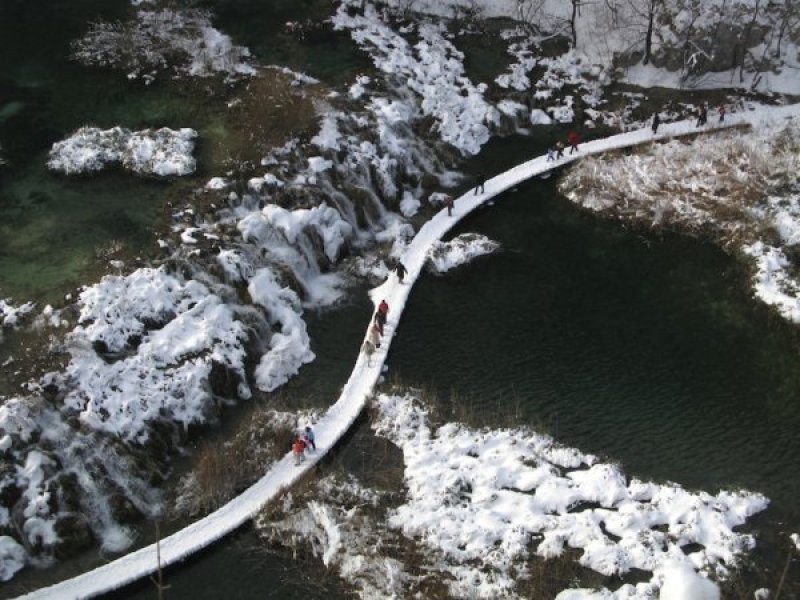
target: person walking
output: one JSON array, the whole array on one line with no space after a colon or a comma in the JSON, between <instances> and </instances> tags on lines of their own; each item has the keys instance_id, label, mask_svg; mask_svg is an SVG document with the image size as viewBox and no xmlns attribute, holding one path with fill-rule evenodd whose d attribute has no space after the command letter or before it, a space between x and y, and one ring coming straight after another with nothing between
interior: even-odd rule
<instances>
[{"instance_id":1,"label":"person walking","mask_svg":"<svg viewBox=\"0 0 800 600\"><path fill-rule=\"evenodd\" d=\"M311 451L316 451L315 434L311 426L305 426L305 433L303 437L304 444L308 447L310 447Z\"/></svg>"},{"instance_id":2,"label":"person walking","mask_svg":"<svg viewBox=\"0 0 800 600\"><path fill-rule=\"evenodd\" d=\"M547 151L547 162L555 161L555 151L553 147L549 147Z\"/></svg>"},{"instance_id":3,"label":"person walking","mask_svg":"<svg viewBox=\"0 0 800 600\"><path fill-rule=\"evenodd\" d=\"M556 144L555 149L556 147L556 159L558 159L563 158L564 154L563 153L565 147L563 143L559 140Z\"/></svg>"},{"instance_id":4,"label":"person walking","mask_svg":"<svg viewBox=\"0 0 800 600\"><path fill-rule=\"evenodd\" d=\"M574 153L579 151L578 146L580 142L580 138L578 134L573 131L569 131L567 137L568 142L571 147L570 155Z\"/></svg>"},{"instance_id":5,"label":"person walking","mask_svg":"<svg viewBox=\"0 0 800 600\"><path fill-rule=\"evenodd\" d=\"M380 348L381 344L381 338L382 332L377 323L373 323L369 331L367 339L374 345L376 349Z\"/></svg>"},{"instance_id":6,"label":"person walking","mask_svg":"<svg viewBox=\"0 0 800 600\"><path fill-rule=\"evenodd\" d=\"M657 131L660 125L660 116L658 112L655 112L652 121L652 131L654 135L657 134Z\"/></svg>"},{"instance_id":7,"label":"person walking","mask_svg":"<svg viewBox=\"0 0 800 600\"><path fill-rule=\"evenodd\" d=\"M382 299L382 300L379 305L377 310L381 313L383 313L384 317L387 317L388 315L389 310L389 306L385 299Z\"/></svg>"},{"instance_id":8,"label":"person walking","mask_svg":"<svg viewBox=\"0 0 800 600\"><path fill-rule=\"evenodd\" d=\"M405 267L402 262L398 261L394 269L397 275L398 279L401 284L403 283L404 277L407 273L407 269Z\"/></svg>"},{"instance_id":9,"label":"person walking","mask_svg":"<svg viewBox=\"0 0 800 600\"><path fill-rule=\"evenodd\" d=\"M477 178L477 182L476 186L474 190L474 195L476 195L480 192L480 193L484 193L484 188L486 179L485 175L481 172L479 172Z\"/></svg>"},{"instance_id":10,"label":"person walking","mask_svg":"<svg viewBox=\"0 0 800 600\"><path fill-rule=\"evenodd\" d=\"M695 127L701 127L707 123L707 107L705 103L702 103L699 110L697 122Z\"/></svg>"},{"instance_id":11,"label":"person walking","mask_svg":"<svg viewBox=\"0 0 800 600\"><path fill-rule=\"evenodd\" d=\"M454 206L454 202L452 197L450 195L446 195L444 199L444 203L447 208L448 214L448 216L452 216L452 211Z\"/></svg>"},{"instance_id":12,"label":"person walking","mask_svg":"<svg viewBox=\"0 0 800 600\"><path fill-rule=\"evenodd\" d=\"M724 121L726 110L725 106L721 103L718 108L719 119L719 123L722 124Z\"/></svg>"},{"instance_id":13,"label":"person walking","mask_svg":"<svg viewBox=\"0 0 800 600\"><path fill-rule=\"evenodd\" d=\"M363 343L362 348L362 352L366 355L367 359L367 366L371 368L371 358L375 351L375 347L373 343L368 340Z\"/></svg>"},{"instance_id":14,"label":"person walking","mask_svg":"<svg viewBox=\"0 0 800 600\"><path fill-rule=\"evenodd\" d=\"M376 311L374 318L374 324L377 328L380 336L383 336L384 332L384 326L386 322L386 315L380 311Z\"/></svg>"},{"instance_id":15,"label":"person walking","mask_svg":"<svg viewBox=\"0 0 800 600\"><path fill-rule=\"evenodd\" d=\"M305 452L305 444L298 434L294 441L292 446L292 450L295 460L295 465L297 466L301 464L305 459L304 450Z\"/></svg>"}]
</instances>

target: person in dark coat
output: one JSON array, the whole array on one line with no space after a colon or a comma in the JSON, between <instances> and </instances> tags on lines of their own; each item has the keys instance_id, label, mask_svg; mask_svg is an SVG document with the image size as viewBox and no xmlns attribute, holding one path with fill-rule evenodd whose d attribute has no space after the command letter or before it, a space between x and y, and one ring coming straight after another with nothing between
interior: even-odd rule
<instances>
[{"instance_id":1,"label":"person in dark coat","mask_svg":"<svg viewBox=\"0 0 800 600\"><path fill-rule=\"evenodd\" d=\"M656 112L653 117L652 124L652 131L654 135L657 134L658 127L660 126L660 116L658 112Z\"/></svg>"},{"instance_id":2,"label":"person in dark coat","mask_svg":"<svg viewBox=\"0 0 800 600\"><path fill-rule=\"evenodd\" d=\"M448 216L452 216L452 211L454 206L454 202L452 197L448 195L444 198L444 203L447 208L448 214Z\"/></svg>"},{"instance_id":3,"label":"person in dark coat","mask_svg":"<svg viewBox=\"0 0 800 600\"><path fill-rule=\"evenodd\" d=\"M567 140L571 147L570 154L572 154L579 151L578 146L580 142L580 138L576 132L570 131L567 136Z\"/></svg>"},{"instance_id":4,"label":"person in dark coat","mask_svg":"<svg viewBox=\"0 0 800 600\"><path fill-rule=\"evenodd\" d=\"M563 143L564 142L558 141L555 146L556 152L556 159L563 158L564 154L563 155L564 147L565 147Z\"/></svg>"},{"instance_id":5,"label":"person in dark coat","mask_svg":"<svg viewBox=\"0 0 800 600\"><path fill-rule=\"evenodd\" d=\"M705 125L707 122L707 107L704 102L700 107L698 115L698 118L696 126L699 127Z\"/></svg>"},{"instance_id":6,"label":"person in dark coat","mask_svg":"<svg viewBox=\"0 0 800 600\"><path fill-rule=\"evenodd\" d=\"M484 189L486 177L483 173L479 173L477 177L477 182L476 186L474 190L474 195L477 195L480 191L480 193L484 193Z\"/></svg>"},{"instance_id":7,"label":"person in dark coat","mask_svg":"<svg viewBox=\"0 0 800 600\"><path fill-rule=\"evenodd\" d=\"M407 269L405 267L402 262L398 261L394 269L397 275L398 279L401 284L403 283L404 277L407 273Z\"/></svg>"}]
</instances>

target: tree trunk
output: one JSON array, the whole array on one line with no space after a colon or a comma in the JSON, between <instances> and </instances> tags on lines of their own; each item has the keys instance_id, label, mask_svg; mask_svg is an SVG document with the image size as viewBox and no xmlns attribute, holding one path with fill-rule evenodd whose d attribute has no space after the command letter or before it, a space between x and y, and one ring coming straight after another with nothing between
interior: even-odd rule
<instances>
[{"instance_id":1,"label":"tree trunk","mask_svg":"<svg viewBox=\"0 0 800 600\"><path fill-rule=\"evenodd\" d=\"M652 50L652 40L654 21L655 8L656 0L650 0L648 7L648 23L645 42L645 54L643 62L645 65L650 63Z\"/></svg>"}]
</instances>

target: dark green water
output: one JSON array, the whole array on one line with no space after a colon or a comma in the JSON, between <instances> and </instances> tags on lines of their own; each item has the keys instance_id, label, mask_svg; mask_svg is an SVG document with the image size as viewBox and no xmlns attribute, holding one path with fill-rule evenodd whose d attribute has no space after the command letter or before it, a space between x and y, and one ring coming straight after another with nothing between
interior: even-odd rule
<instances>
[{"instance_id":1,"label":"dark green water","mask_svg":"<svg viewBox=\"0 0 800 600\"><path fill-rule=\"evenodd\" d=\"M442 277L423 276L410 299L389 364L405 380L427 383L446 397L451 391L474 406L477 418L490 423L498 406L518 410L520 423L544 426L561 442L620 461L629 475L677 482L708 490L737 485L768 494L777 506L789 511L800 491L798 472L800 374L795 333L750 299L746 281L734 260L708 245L674 235L661 239L639 235L582 213L554 193L553 184L536 181L498 200L496 207L469 218L459 226L459 231L478 231L500 242L505 250Z\"/></svg>"}]
</instances>

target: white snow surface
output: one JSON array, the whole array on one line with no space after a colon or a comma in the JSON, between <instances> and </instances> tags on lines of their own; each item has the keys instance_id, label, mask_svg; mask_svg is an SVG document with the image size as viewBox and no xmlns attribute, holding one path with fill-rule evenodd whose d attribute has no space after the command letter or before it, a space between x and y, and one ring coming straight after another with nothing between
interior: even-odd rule
<instances>
[{"instance_id":1,"label":"white snow surface","mask_svg":"<svg viewBox=\"0 0 800 600\"><path fill-rule=\"evenodd\" d=\"M305 475L334 445L348 430L363 409L381 374L388 349L409 294L424 265L432 243L441 239L465 216L488 200L525 180L587 155L635 145L674 136L696 134L694 121L684 121L664 125L656 136L647 128L583 143L580 152L549 163L544 155L530 160L487 180L484 193L474 195L471 191L456 200L452 217L443 209L423 226L402 254L402 262L409 271L402 285L393 277L369 293L375 305L385 298L391 307L383 345L372 356L370 361L362 354L358 354L353 370L338 400L316 424L317 450L300 466L295 466L293 457L288 454L278 461L257 483L215 512L161 541L160 548L162 566L172 564L209 545L253 517L263 505ZM27 594L22 598L87 598L111 591L150 574L156 569L156 547L152 545L133 552L101 567L71 579ZM800 104L729 115L724 127L712 126L711 130L750 123L759 126L765 121L799 118ZM683 534L693 535L690 526Z\"/></svg>"},{"instance_id":2,"label":"white snow surface","mask_svg":"<svg viewBox=\"0 0 800 600\"><path fill-rule=\"evenodd\" d=\"M133 131L120 127L104 130L93 127L82 127L66 139L54 144L49 155L48 168L69 175L96 172L118 162L127 170L135 173L162 176L180 176L194 173L196 162L192 155L197 132L189 127L176 130L166 129Z\"/></svg>"}]
</instances>

